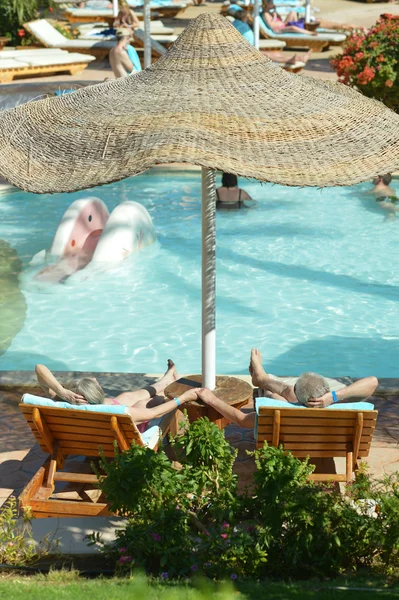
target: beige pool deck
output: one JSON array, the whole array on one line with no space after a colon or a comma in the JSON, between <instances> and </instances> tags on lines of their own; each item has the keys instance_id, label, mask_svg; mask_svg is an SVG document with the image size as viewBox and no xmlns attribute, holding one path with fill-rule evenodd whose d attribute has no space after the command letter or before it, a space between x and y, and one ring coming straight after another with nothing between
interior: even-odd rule
<instances>
[{"instance_id":1,"label":"beige pool deck","mask_svg":"<svg viewBox=\"0 0 399 600\"><path fill-rule=\"evenodd\" d=\"M314 0L313 5L318 8L317 17L343 24L355 25L361 27L370 27L378 18L380 14L385 13L399 15L399 5L387 2L367 3L351 0ZM112 71L107 61L94 61L81 73L77 75L67 75L63 74L45 77L26 78L8 83L0 84L0 90L3 86L14 85L19 82L23 83L36 82L62 82L63 88L76 81L91 83L98 83L107 78L113 78ZM333 46L330 50L320 53L313 53L304 70L304 74L317 78L336 81L337 77L329 63L330 57L340 52L340 48ZM161 19L167 27L174 27L176 35L180 34L189 22L193 18L204 12L220 13L221 2L212 2L208 0L206 4L199 6L190 6L182 13L178 14L174 19ZM292 49L286 50L287 56L294 53ZM299 51L297 55L299 61L303 52Z\"/></svg>"}]
</instances>

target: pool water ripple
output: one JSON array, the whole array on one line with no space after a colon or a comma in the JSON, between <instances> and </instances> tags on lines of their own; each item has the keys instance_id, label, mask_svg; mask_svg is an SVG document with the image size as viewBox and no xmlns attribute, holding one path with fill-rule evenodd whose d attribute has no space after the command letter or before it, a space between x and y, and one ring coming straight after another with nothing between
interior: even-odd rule
<instances>
[{"instance_id":1,"label":"pool water ripple","mask_svg":"<svg viewBox=\"0 0 399 600\"><path fill-rule=\"evenodd\" d=\"M0 369L33 369L36 362L44 362L51 368L65 370L163 372L167 357L173 357L182 373L199 372L201 365L201 184L198 172L165 174L148 173L114 184L75 194L38 195L15 192L0 197L0 237L16 249L23 264L21 285L28 307L24 325L0 359ZM396 377L399 358L399 273L396 265L399 248L399 220L384 221L385 213L366 192L370 185L320 190L274 186L242 181L242 186L259 202L255 209L217 213L217 369L219 373L243 373L247 371L249 351L252 346L259 347L264 356L266 367L277 374L296 374L306 369L333 375ZM37 252L50 246L57 224L72 200L88 196L99 196L111 210L121 201L134 200L143 204L151 214L157 234L157 242L113 269L82 280L71 278L63 285L43 287L33 283L29 262Z\"/></svg>"}]
</instances>

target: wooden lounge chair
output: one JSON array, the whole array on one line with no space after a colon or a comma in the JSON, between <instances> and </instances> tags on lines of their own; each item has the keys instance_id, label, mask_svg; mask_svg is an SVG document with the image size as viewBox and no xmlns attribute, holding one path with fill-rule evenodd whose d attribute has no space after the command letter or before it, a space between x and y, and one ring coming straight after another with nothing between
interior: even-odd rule
<instances>
[{"instance_id":1,"label":"wooden lounge chair","mask_svg":"<svg viewBox=\"0 0 399 600\"><path fill-rule=\"evenodd\" d=\"M111 48L115 47L115 42L111 41L84 40L74 39L68 39L59 32L45 19L40 19L23 24L23 27L44 46L50 48L59 48L85 54L89 54L103 60L108 54Z\"/></svg>"},{"instance_id":2,"label":"wooden lounge chair","mask_svg":"<svg viewBox=\"0 0 399 600\"><path fill-rule=\"evenodd\" d=\"M43 75L52 74L65 71L72 75L82 72L95 57L86 54L72 53L58 49L25 49L27 50L8 51L0 54L0 82L7 82L11 81L16 77L33 77L39 75Z\"/></svg>"},{"instance_id":3,"label":"wooden lounge chair","mask_svg":"<svg viewBox=\"0 0 399 600\"><path fill-rule=\"evenodd\" d=\"M258 419L256 437L257 448L261 447L265 442L275 447L282 445L284 449L291 451L295 457L326 458L346 457L346 474L319 473L310 475L310 480L321 481L327 481L350 482L354 473L358 468L359 459L368 457L378 414L376 410L350 409L336 409L282 408L275 406L261 406L266 399L257 399L257 406ZM374 406L367 403L357 403L363 405ZM275 403L267 400L266 404ZM356 403L350 403L351 408ZM283 401L278 404L283 405Z\"/></svg>"},{"instance_id":4,"label":"wooden lounge chair","mask_svg":"<svg viewBox=\"0 0 399 600\"><path fill-rule=\"evenodd\" d=\"M160 426L151 428L141 435L124 406L86 405L78 407L25 394L20 406L25 418L42 450L50 455L24 489L19 498L20 509L30 508L34 516L38 518L60 516L66 517L110 515L106 500L102 497L94 499L90 495L90 488L96 489L97 476L92 471L90 463L65 461L68 456L98 458L100 446L105 456L110 458L114 456L114 441L116 441L119 451L127 450L132 443L149 446L156 451L160 437L164 437L174 423L174 412L170 413L161 419ZM65 491L57 491L56 485L63 487L73 484L78 488L78 499L65 499Z\"/></svg>"}]
</instances>

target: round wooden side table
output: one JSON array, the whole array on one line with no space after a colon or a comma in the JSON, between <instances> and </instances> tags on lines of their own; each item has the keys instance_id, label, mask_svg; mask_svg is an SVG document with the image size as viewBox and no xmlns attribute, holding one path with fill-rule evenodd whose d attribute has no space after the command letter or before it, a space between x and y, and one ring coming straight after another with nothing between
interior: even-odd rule
<instances>
[{"instance_id":1,"label":"round wooden side table","mask_svg":"<svg viewBox=\"0 0 399 600\"><path fill-rule=\"evenodd\" d=\"M218 399L233 407L239 409L245 405L252 399L253 393L253 389L250 384L238 378L229 376L216 376L216 388L212 391ZM223 429L230 421L222 416L218 411L202 402L201 400L185 403L183 409L187 410L188 418L190 423L201 417L207 417L219 427L219 429ZM164 393L169 398L173 398L179 396L192 387L202 387L202 375L190 375L174 382L165 388Z\"/></svg>"}]
</instances>

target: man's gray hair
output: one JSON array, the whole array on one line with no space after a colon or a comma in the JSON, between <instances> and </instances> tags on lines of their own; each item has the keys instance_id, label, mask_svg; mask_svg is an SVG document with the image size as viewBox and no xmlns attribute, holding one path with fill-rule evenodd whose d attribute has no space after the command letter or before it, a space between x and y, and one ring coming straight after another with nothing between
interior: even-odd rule
<instances>
[{"instance_id":1,"label":"man's gray hair","mask_svg":"<svg viewBox=\"0 0 399 600\"><path fill-rule=\"evenodd\" d=\"M320 375L312 372L308 372L302 374L298 379L295 385L295 393L297 398L300 403L305 405L308 400L322 396L330 391L329 385L326 379Z\"/></svg>"}]
</instances>

